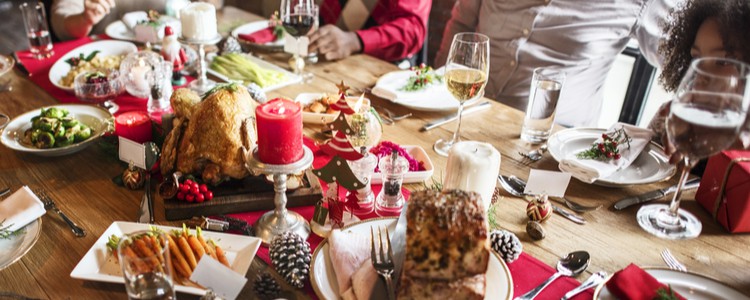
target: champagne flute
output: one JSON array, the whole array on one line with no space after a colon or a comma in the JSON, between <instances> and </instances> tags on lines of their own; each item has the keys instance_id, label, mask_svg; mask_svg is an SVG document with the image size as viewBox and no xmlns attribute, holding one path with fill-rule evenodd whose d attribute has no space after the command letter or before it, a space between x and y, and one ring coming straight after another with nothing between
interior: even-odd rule
<instances>
[{"instance_id":1,"label":"champagne flute","mask_svg":"<svg viewBox=\"0 0 750 300\"><path fill-rule=\"evenodd\" d=\"M280 18L286 33L294 37L299 45L301 37L306 36L315 26L317 17L316 15L317 9L314 0L282 0L280 10ZM305 66L305 62L300 53L300 47L298 46L289 63L296 75L306 77L310 77L302 72Z\"/></svg>"},{"instance_id":2,"label":"champagne flute","mask_svg":"<svg viewBox=\"0 0 750 300\"><path fill-rule=\"evenodd\" d=\"M688 178L689 171L699 160L715 154L727 148L736 141L740 129L745 120L750 99L747 86L750 66L742 62L725 58L701 58L693 61L679 86L670 106L670 113L666 121L666 129L669 142L673 145L677 153L681 154L683 167L677 188L670 205L658 204L644 206L638 211L637 218L639 225L648 232L661 238L672 239L687 239L697 237L701 232L702 224L693 214L679 208L683 186Z\"/></svg>"},{"instance_id":3,"label":"champagne flute","mask_svg":"<svg viewBox=\"0 0 750 300\"><path fill-rule=\"evenodd\" d=\"M451 147L460 140L460 132L462 117L461 115L466 102L478 99L483 96L484 90L487 80L489 68L489 38L485 35L477 33L459 33L454 36L445 67L445 74L444 76L448 90L459 102L459 106L457 114L458 124L451 140L440 139L434 145L434 149L436 153L442 156L448 156L448 152Z\"/></svg>"}]
</instances>

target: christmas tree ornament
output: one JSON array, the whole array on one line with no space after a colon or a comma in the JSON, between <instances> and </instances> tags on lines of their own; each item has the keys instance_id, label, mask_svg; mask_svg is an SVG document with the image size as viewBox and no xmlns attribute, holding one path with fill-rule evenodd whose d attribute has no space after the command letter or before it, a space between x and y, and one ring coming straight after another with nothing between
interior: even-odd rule
<instances>
[{"instance_id":1,"label":"christmas tree ornament","mask_svg":"<svg viewBox=\"0 0 750 300\"><path fill-rule=\"evenodd\" d=\"M552 207L550 203L546 194L541 194L543 195L538 196L533 200L528 203L526 211L528 217L531 221L544 222L551 217L552 213Z\"/></svg>"},{"instance_id":2,"label":"christmas tree ornament","mask_svg":"<svg viewBox=\"0 0 750 300\"><path fill-rule=\"evenodd\" d=\"M345 134L339 130L329 142L319 147L324 152L330 155L336 155L350 161L362 159L363 154L355 150Z\"/></svg>"},{"instance_id":3,"label":"christmas tree ornament","mask_svg":"<svg viewBox=\"0 0 750 300\"><path fill-rule=\"evenodd\" d=\"M308 278L311 258L310 244L297 234L289 231L277 236L273 239L269 248L269 255L273 266L276 270L288 283L297 288L304 288L304 281Z\"/></svg>"},{"instance_id":4,"label":"christmas tree ornament","mask_svg":"<svg viewBox=\"0 0 750 300\"><path fill-rule=\"evenodd\" d=\"M123 171L122 178L123 184L128 188L132 190L140 189L143 185L145 181L145 174L143 170L136 167L131 163L128 168Z\"/></svg>"},{"instance_id":5,"label":"christmas tree ornament","mask_svg":"<svg viewBox=\"0 0 750 300\"><path fill-rule=\"evenodd\" d=\"M541 223L534 221L529 221L526 226L526 230L530 237L535 240L540 240L544 238L545 238L546 234L544 229L541 224Z\"/></svg>"},{"instance_id":6,"label":"christmas tree ornament","mask_svg":"<svg viewBox=\"0 0 750 300\"><path fill-rule=\"evenodd\" d=\"M270 273L265 272L257 276L255 280L253 285L253 289L257 297L261 299L276 299L281 291L280 286Z\"/></svg>"},{"instance_id":7,"label":"christmas tree ornament","mask_svg":"<svg viewBox=\"0 0 750 300\"><path fill-rule=\"evenodd\" d=\"M499 254L506 262L511 263L517 259L520 255L523 250L523 246L517 236L513 233L506 230L493 230L490 234L491 249Z\"/></svg>"}]
</instances>

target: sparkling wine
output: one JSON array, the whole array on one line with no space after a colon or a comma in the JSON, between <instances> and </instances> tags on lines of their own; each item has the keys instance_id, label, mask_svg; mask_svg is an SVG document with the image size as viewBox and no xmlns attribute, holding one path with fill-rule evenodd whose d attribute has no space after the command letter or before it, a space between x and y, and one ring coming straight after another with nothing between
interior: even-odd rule
<instances>
[{"instance_id":1,"label":"sparkling wine","mask_svg":"<svg viewBox=\"0 0 750 300\"><path fill-rule=\"evenodd\" d=\"M30 45L30 52L35 55L48 56L53 48L50 35L48 31L44 30L45 31L32 32L27 33Z\"/></svg>"},{"instance_id":2,"label":"sparkling wine","mask_svg":"<svg viewBox=\"0 0 750 300\"><path fill-rule=\"evenodd\" d=\"M677 151L694 159L704 158L714 154L726 148L734 142L737 136L739 127L744 121L745 115L726 106L722 107L722 101L709 102L702 103L687 103L683 102L675 103L671 106L671 115L667 120L667 128L670 141L675 147ZM731 96L736 98L737 103L741 102L741 95ZM705 99L708 95L703 92L700 99ZM726 98L730 96L715 94L717 96Z\"/></svg>"},{"instance_id":3,"label":"sparkling wine","mask_svg":"<svg viewBox=\"0 0 750 300\"><path fill-rule=\"evenodd\" d=\"M562 86L560 82L552 80L540 80L536 82L536 86L532 86L530 98L522 129L522 139L533 142L540 142L546 139L550 134L553 124L555 116L556 108Z\"/></svg>"},{"instance_id":4,"label":"sparkling wine","mask_svg":"<svg viewBox=\"0 0 750 300\"><path fill-rule=\"evenodd\" d=\"M162 274L152 273L138 274L134 280L135 281L129 282L130 286L128 292L129 299L136 300L134 299L143 300L170 300L175 299L175 293L171 281Z\"/></svg>"},{"instance_id":5,"label":"sparkling wine","mask_svg":"<svg viewBox=\"0 0 750 300\"><path fill-rule=\"evenodd\" d=\"M485 73L479 70L473 69L453 69L446 72L445 77L447 84L447 88L456 99L463 102L464 101L472 99L480 95L486 81L487 77Z\"/></svg>"},{"instance_id":6,"label":"sparkling wine","mask_svg":"<svg viewBox=\"0 0 750 300\"><path fill-rule=\"evenodd\" d=\"M291 35L295 37L300 37L305 35L314 27L315 23L315 17L311 14L291 14L283 18L283 26L287 32Z\"/></svg>"}]
</instances>

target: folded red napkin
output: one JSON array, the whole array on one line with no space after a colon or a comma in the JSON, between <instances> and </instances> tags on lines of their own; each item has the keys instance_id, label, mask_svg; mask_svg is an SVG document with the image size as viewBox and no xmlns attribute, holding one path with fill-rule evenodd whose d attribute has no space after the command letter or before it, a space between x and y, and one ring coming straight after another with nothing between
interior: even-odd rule
<instances>
[{"instance_id":1,"label":"folded red napkin","mask_svg":"<svg viewBox=\"0 0 750 300\"><path fill-rule=\"evenodd\" d=\"M268 28L251 33L238 34L238 37L242 40L258 44L263 44L275 41L276 37L273 32L273 28L269 27Z\"/></svg>"},{"instance_id":2,"label":"folded red napkin","mask_svg":"<svg viewBox=\"0 0 750 300\"><path fill-rule=\"evenodd\" d=\"M630 264L629 266L615 273L612 277L606 284L609 291L619 299L655 299L658 290L662 289L668 293L669 288L655 279L655 278L634 264ZM675 292L673 292L678 299L686 299Z\"/></svg>"}]
</instances>

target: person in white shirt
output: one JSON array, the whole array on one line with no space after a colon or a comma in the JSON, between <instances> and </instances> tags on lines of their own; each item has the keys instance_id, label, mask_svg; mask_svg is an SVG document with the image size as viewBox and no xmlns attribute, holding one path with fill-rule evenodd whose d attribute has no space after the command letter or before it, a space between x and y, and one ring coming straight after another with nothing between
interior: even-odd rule
<instances>
[{"instance_id":1,"label":"person in white shirt","mask_svg":"<svg viewBox=\"0 0 750 300\"><path fill-rule=\"evenodd\" d=\"M557 108L556 122L565 126L596 126L602 106L614 99L603 99L603 85L616 57L626 46L632 38L637 40L644 55L651 64L658 64L657 48L663 35L660 25L678 0L458 0L444 32L442 43L435 60L435 66L444 65L453 35L460 32L480 32L491 38L490 62L491 66L485 96L525 111L533 70L538 67L560 66L567 75Z\"/></svg>"}]
</instances>

